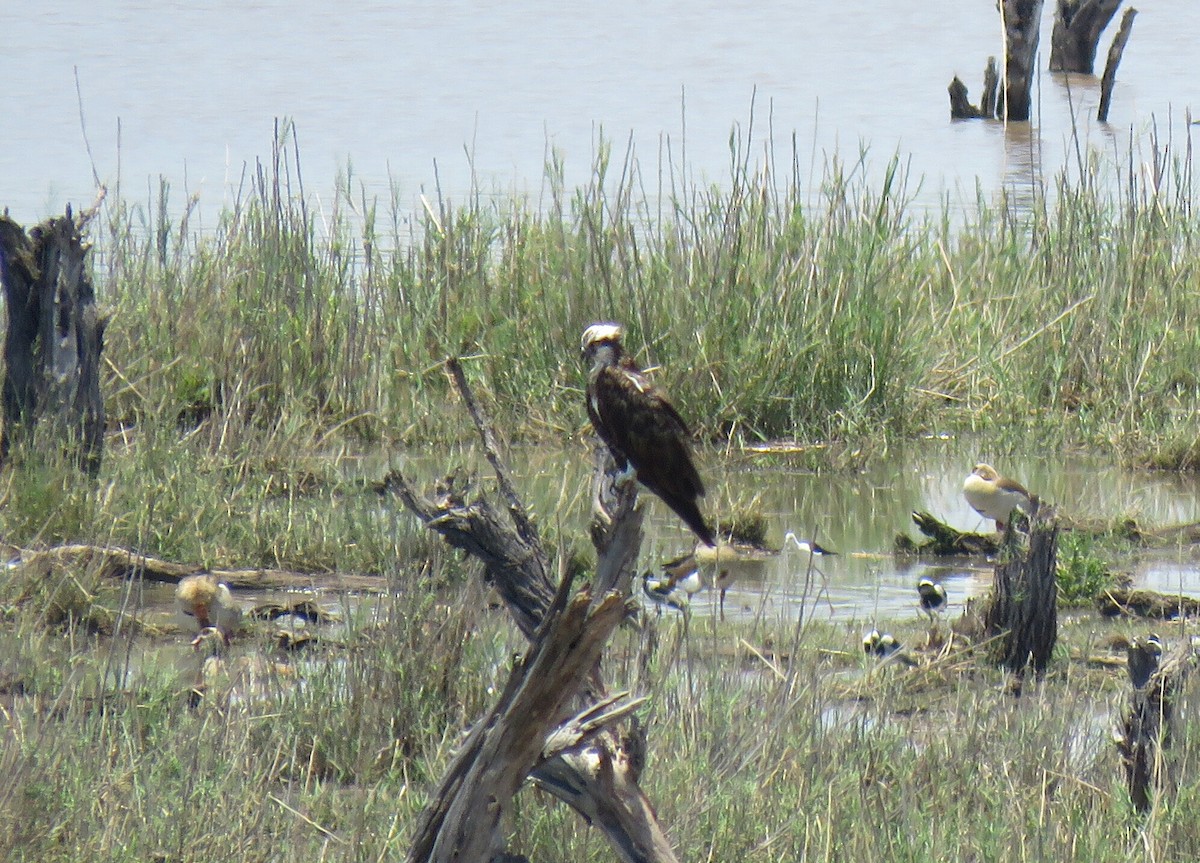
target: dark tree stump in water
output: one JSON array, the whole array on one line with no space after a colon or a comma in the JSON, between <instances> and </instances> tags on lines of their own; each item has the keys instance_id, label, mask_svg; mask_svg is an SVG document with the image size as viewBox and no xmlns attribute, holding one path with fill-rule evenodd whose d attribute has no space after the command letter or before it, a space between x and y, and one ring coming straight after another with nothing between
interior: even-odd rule
<instances>
[{"instance_id":1,"label":"dark tree stump in water","mask_svg":"<svg viewBox=\"0 0 1200 863\"><path fill-rule=\"evenodd\" d=\"M1032 100L1032 88L1036 73L1036 57L1039 39L1039 29L1043 0L1002 0L998 4L1006 40L1004 75L999 95L995 95L993 60L989 59L989 73L985 73L984 100L979 108L970 105L966 97L966 89L957 78L950 86L952 118L996 118L1017 121L1029 121L1031 112Z\"/></svg>"},{"instance_id":2,"label":"dark tree stump in water","mask_svg":"<svg viewBox=\"0 0 1200 863\"><path fill-rule=\"evenodd\" d=\"M1074 72L1093 74L1098 42L1101 35L1120 6L1121 0L1058 0L1052 34L1049 70L1053 72Z\"/></svg>"},{"instance_id":3,"label":"dark tree stump in water","mask_svg":"<svg viewBox=\"0 0 1200 863\"><path fill-rule=\"evenodd\" d=\"M1030 665L1039 676L1044 673L1057 638L1057 592L1056 569L1058 522L1051 508L1043 505L1032 517L1018 519L1008 526L1002 551L1003 559L995 566L992 595L984 616L986 633L989 638L999 637L999 663L1021 679ZM1020 528L1028 524L1028 534Z\"/></svg>"},{"instance_id":4,"label":"dark tree stump in water","mask_svg":"<svg viewBox=\"0 0 1200 863\"><path fill-rule=\"evenodd\" d=\"M93 286L84 261L90 246L84 243L81 235L95 208L73 219L69 206L64 217L50 219L27 232L6 215L0 216L0 282L3 286L8 319L2 399L4 424L0 439L0 458L6 458L18 437L27 437L40 420L70 444L78 464L93 475L99 470L102 457L105 411L99 383L99 367L106 321L97 311Z\"/></svg>"},{"instance_id":5,"label":"dark tree stump in water","mask_svg":"<svg viewBox=\"0 0 1200 863\"><path fill-rule=\"evenodd\" d=\"M1031 113L1033 84L1036 72L1035 62L1039 40L1039 27L1044 0L1002 0L1000 8L1007 44L1004 84L1004 104L1003 117L1013 121L1029 121Z\"/></svg>"},{"instance_id":6,"label":"dark tree stump in water","mask_svg":"<svg viewBox=\"0 0 1200 863\"><path fill-rule=\"evenodd\" d=\"M1131 32L1133 20L1136 15L1136 9L1130 8L1124 13L1120 27L1109 50L1101 83L1101 95L1098 110L1098 121L1107 122L1113 87L1115 83L1116 71Z\"/></svg>"},{"instance_id":7,"label":"dark tree stump in water","mask_svg":"<svg viewBox=\"0 0 1200 863\"><path fill-rule=\"evenodd\" d=\"M1150 810L1156 793L1166 789L1171 781L1179 777L1172 777L1164 754L1170 745L1175 723L1175 701L1197 659L1194 649L1189 641L1180 642L1159 664L1160 644L1138 641L1128 648L1128 671L1134 690L1130 699L1129 712L1116 743L1122 758L1132 802L1137 810L1144 813Z\"/></svg>"},{"instance_id":8,"label":"dark tree stump in water","mask_svg":"<svg viewBox=\"0 0 1200 863\"><path fill-rule=\"evenodd\" d=\"M948 88L951 106L951 119L993 119L997 114L997 101L998 74L995 57L989 57L984 76L983 95L978 108L969 102L967 87L956 75Z\"/></svg>"}]
</instances>

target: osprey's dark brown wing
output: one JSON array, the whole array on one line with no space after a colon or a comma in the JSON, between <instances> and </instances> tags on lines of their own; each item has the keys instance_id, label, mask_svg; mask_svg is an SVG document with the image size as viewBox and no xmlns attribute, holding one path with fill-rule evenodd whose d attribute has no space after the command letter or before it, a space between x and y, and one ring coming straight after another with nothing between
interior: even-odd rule
<instances>
[{"instance_id":1,"label":"osprey's dark brown wing","mask_svg":"<svg viewBox=\"0 0 1200 863\"><path fill-rule=\"evenodd\" d=\"M671 507L704 542L714 546L715 540L698 508L697 499L705 494L702 481L692 461L687 425L664 395L631 363L602 367L590 378L587 395L589 416L598 434L613 452L619 464L627 461L635 470L639 481Z\"/></svg>"}]
</instances>

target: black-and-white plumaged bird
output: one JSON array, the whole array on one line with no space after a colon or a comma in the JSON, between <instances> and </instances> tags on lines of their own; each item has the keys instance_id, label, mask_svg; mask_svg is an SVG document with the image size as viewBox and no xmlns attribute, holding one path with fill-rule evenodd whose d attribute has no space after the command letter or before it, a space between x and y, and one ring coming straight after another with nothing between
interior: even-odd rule
<instances>
[{"instance_id":1,"label":"black-and-white plumaged bird","mask_svg":"<svg viewBox=\"0 0 1200 863\"><path fill-rule=\"evenodd\" d=\"M798 538L795 533L791 531L787 531L784 536L784 542L791 541L800 552L806 553L812 556L830 556L839 554L836 551L826 548L811 540L803 539Z\"/></svg>"},{"instance_id":2,"label":"black-and-white plumaged bird","mask_svg":"<svg viewBox=\"0 0 1200 863\"><path fill-rule=\"evenodd\" d=\"M866 654L880 658L885 658L897 652L901 648L901 644L889 633L885 634L880 633L878 629L874 629L863 637L863 649Z\"/></svg>"},{"instance_id":3,"label":"black-and-white plumaged bird","mask_svg":"<svg viewBox=\"0 0 1200 863\"><path fill-rule=\"evenodd\" d=\"M613 323L597 323L585 328L580 349L589 368L586 392L587 413L594 429L607 446L620 470L633 472L642 484L666 503L705 544L715 546L715 536L700 512L697 501L706 492L692 459L689 428L664 393L649 380L631 358L623 353L621 326Z\"/></svg>"},{"instance_id":4,"label":"black-and-white plumaged bird","mask_svg":"<svg viewBox=\"0 0 1200 863\"><path fill-rule=\"evenodd\" d=\"M917 584L920 606L932 619L933 615L943 610L947 603L947 595L944 587L928 577L922 577Z\"/></svg>"}]
</instances>

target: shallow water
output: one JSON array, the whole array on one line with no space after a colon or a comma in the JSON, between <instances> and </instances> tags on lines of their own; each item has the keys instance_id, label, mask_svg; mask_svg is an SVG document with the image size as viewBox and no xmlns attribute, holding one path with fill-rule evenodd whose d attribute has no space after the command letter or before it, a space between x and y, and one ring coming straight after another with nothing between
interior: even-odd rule
<instances>
[{"instance_id":1,"label":"shallow water","mask_svg":"<svg viewBox=\"0 0 1200 863\"><path fill-rule=\"evenodd\" d=\"M328 208L334 174L353 164L355 201L396 192L403 212L420 212L419 195L440 189L460 202L476 179L481 192L541 194L543 167L552 150L563 157L569 186L587 182L600 135L611 140L618 162L632 140L653 195L661 159L687 165L693 182L728 178L730 132L741 137L753 162L764 163L764 141L774 139L773 172L791 174L793 142L802 187L816 191L825 161L834 153L851 166L867 148L867 172L876 185L893 153L913 171L909 191L920 205L974 202L977 187L988 199L1005 188L1026 199L1032 186L1078 158L1072 128L1088 146L1106 154L1113 171L1141 170L1150 160L1149 131L1178 155L1188 147L1187 114L1200 106L1200 78L1193 67L1200 26L1194 0L1165 0L1139 11L1118 77L1109 124L1095 122L1096 78L1040 74L1033 125L949 121L946 86L957 73L977 100L986 58L1001 53L999 20L992 3L949 0L912 5L876 0L837 8L811 3L632 2L416 3L215 0L210 3L64 0L0 14L0 118L0 203L25 224L93 199L93 173L133 202L153 199L161 175L173 185L176 207L191 193L200 195L199 225L212 229L217 211L235 195L246 167L268 158L275 117L296 121L307 192ZM1046 69L1054 3L1046 2L1039 66ZM1115 21L1101 41L1102 58L1115 30Z\"/></svg>"}]
</instances>

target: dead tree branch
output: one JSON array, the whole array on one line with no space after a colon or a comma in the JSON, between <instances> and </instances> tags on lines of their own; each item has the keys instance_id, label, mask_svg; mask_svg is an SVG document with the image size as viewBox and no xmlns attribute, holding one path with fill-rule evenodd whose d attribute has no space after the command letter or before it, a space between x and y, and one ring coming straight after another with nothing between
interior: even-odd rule
<instances>
[{"instance_id":1,"label":"dead tree branch","mask_svg":"<svg viewBox=\"0 0 1200 863\"><path fill-rule=\"evenodd\" d=\"M577 810L604 834L625 863L673 863L675 858L651 805L637 784L646 745L634 721L629 735L618 737L611 724L631 713L639 702L608 695L599 671L601 654L615 626L625 615L645 510L636 504L636 486L629 484L602 497L603 516L592 530L599 558L594 585L571 600L568 576L553 590L548 556L500 458L491 431L456 360L447 363L496 471L511 523L506 522L486 498L455 476L441 482L433 500L419 494L403 476L394 473L388 483L410 510L452 545L478 557L532 648L515 671L497 705L472 731L422 816L408 860L412 863L489 860L502 850L501 824L517 790L527 777Z\"/></svg>"},{"instance_id":2,"label":"dead tree branch","mask_svg":"<svg viewBox=\"0 0 1200 863\"><path fill-rule=\"evenodd\" d=\"M1107 122L1117 68L1123 55L1123 51L1130 36L1133 20L1137 13L1136 9L1130 8L1125 11L1118 31L1108 52L1105 69L1101 81L1101 95L1098 110L1098 121Z\"/></svg>"},{"instance_id":3,"label":"dead tree branch","mask_svg":"<svg viewBox=\"0 0 1200 863\"><path fill-rule=\"evenodd\" d=\"M1097 46L1101 35L1120 6L1121 0L1057 0L1055 20L1052 32L1049 70L1053 72L1075 72L1093 74Z\"/></svg>"}]
</instances>

